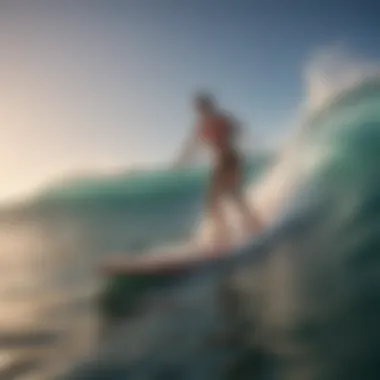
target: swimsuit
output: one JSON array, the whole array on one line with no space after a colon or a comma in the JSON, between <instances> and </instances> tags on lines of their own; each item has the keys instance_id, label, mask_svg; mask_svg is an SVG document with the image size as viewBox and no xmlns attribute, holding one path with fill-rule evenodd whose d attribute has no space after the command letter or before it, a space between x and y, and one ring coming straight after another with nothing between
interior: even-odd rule
<instances>
[{"instance_id":1,"label":"swimsuit","mask_svg":"<svg viewBox=\"0 0 380 380\"><path fill-rule=\"evenodd\" d=\"M212 148L216 155L216 164L213 175L213 187L215 191L227 190L230 191L236 191L237 181L232 179L234 176L240 176L241 162L239 155L232 145L233 141L233 127L229 121L229 120L222 116L212 116L203 122L200 129L200 134L203 141Z\"/></svg>"},{"instance_id":2,"label":"swimsuit","mask_svg":"<svg viewBox=\"0 0 380 380\"><path fill-rule=\"evenodd\" d=\"M231 126L228 120L220 116L212 116L202 122L201 128L201 136L205 143L206 143L216 150L219 151L228 150L229 146L231 142Z\"/></svg>"}]
</instances>

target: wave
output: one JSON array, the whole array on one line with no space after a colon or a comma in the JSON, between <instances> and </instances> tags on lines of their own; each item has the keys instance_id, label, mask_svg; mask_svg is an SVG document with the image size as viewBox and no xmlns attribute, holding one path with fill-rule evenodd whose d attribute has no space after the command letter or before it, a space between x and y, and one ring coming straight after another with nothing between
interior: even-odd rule
<instances>
[{"instance_id":1,"label":"wave","mask_svg":"<svg viewBox=\"0 0 380 380\"><path fill-rule=\"evenodd\" d=\"M206 180L208 172L208 168L203 167L199 168L192 168L185 170L153 170L137 171L132 174L128 172L106 176L79 177L58 182L48 187L43 190L29 202L29 205L38 204L57 204L61 202L78 202L86 200L84 199L96 198L97 202L108 202L115 198L140 198L145 200L148 197L172 196L175 193L198 192L207 184ZM248 180L252 180L261 174L273 159L273 153L266 152L249 157L247 161L247 176Z\"/></svg>"},{"instance_id":2,"label":"wave","mask_svg":"<svg viewBox=\"0 0 380 380\"><path fill-rule=\"evenodd\" d=\"M260 368L264 373L256 373L254 368L240 378L312 380L371 380L379 378L380 330L378 326L380 315L380 223L380 184L379 180L380 142L380 85L377 77L358 84L311 116L302 129L259 184L248 190L253 198L261 196L264 203L257 202L263 213L266 209L265 198L273 207L267 217L271 226L261 239L256 239L237 255L229 258L228 263L237 264L233 280L239 303L235 305L244 325L244 335L249 341L250 348L270 358ZM210 336L219 322L215 294L223 276L214 265L198 276L192 276L182 289L177 289L178 302L173 309L152 317L155 329L143 319L138 337L121 329L115 342L111 341L107 349L113 354L120 353L123 366L114 365L115 359L106 353L97 357L96 366L92 361L83 373L109 373L116 369L119 376L131 378L154 377L173 372L179 378L220 378L220 364L231 358L224 350L210 346ZM138 359L127 351L132 349L136 342L131 336L144 342L144 348L139 351ZM235 360L239 363L239 350L234 346ZM159 343L175 340L173 346ZM74 374L72 378L83 378L82 373ZM182 321L191 321L191 328Z\"/></svg>"},{"instance_id":3,"label":"wave","mask_svg":"<svg viewBox=\"0 0 380 380\"><path fill-rule=\"evenodd\" d=\"M380 195L379 169L380 151L380 77L369 78L346 91L310 117L290 150L285 152L277 166L264 180L259 191L272 195L279 194L273 220L279 220L277 226L283 233L273 235L268 249L269 253L263 266L250 268L244 305L256 305L255 311L247 310L251 320L255 322L255 329L261 333L260 344L281 362L280 378L305 379L373 379L378 377L380 372L377 357L380 347L380 331L378 324L380 313L379 247ZM289 228L290 219L296 209L300 221L295 228ZM284 204L282 196L284 191L288 194Z\"/></svg>"},{"instance_id":4,"label":"wave","mask_svg":"<svg viewBox=\"0 0 380 380\"><path fill-rule=\"evenodd\" d=\"M264 364L264 376L252 371L245 377L304 380L371 380L379 378L380 370L378 355L380 348L380 330L378 326L380 315L380 226L380 188L378 164L380 157L380 83L377 78L372 78L343 93L341 97L311 116L293 142L292 149L286 149L276 165L268 172L259 187L269 199L275 198L272 193L279 194L276 206L268 232L260 239L255 239L237 255L228 259L227 263L237 264L234 279L239 302L236 306L245 326L244 335L248 337L250 346L255 352L263 353L271 359ZM223 267L215 265L198 276L191 277L187 290L177 293L180 299L198 289L204 298L192 295L194 302L199 302L192 308L189 303L156 319L157 328L147 336L141 333L140 338L146 338L146 347L172 338L181 332L184 337L172 347L158 346L157 350L144 352L136 367L126 365L126 371L131 379L148 374L153 377L174 368L178 378L196 378L201 371L203 378L216 379L220 377L216 363L221 352L206 345L210 336L205 333L214 329L215 319L205 321L215 303L215 295L210 295L218 286L223 275L218 271ZM193 329L187 334L173 320L178 320L179 310L192 315ZM109 368L112 359L104 357L100 369ZM196 349L188 348L186 344L197 339ZM199 350L208 346L207 354L199 355ZM194 366L198 369L197 376L191 377ZM208 285L199 286L206 278ZM277 185L287 183L287 188ZM129 340L126 334L121 340ZM125 344L122 353L128 351Z\"/></svg>"}]
</instances>

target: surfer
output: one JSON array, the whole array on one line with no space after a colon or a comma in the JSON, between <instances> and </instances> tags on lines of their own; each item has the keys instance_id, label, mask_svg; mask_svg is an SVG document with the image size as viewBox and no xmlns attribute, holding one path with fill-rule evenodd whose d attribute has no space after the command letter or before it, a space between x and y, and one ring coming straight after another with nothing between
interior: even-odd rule
<instances>
[{"instance_id":1,"label":"surfer","mask_svg":"<svg viewBox=\"0 0 380 380\"><path fill-rule=\"evenodd\" d=\"M250 207L242 192L243 170L242 156L236 146L236 138L241 126L231 117L220 111L211 95L205 94L198 94L194 100L194 104L198 119L197 125L192 132L191 136L184 147L178 163L180 165L186 164L193 155L196 147L202 142L210 149L214 157L214 165L206 206L213 225L216 241L223 245L230 243L231 234L228 227L226 219L221 206L221 201L228 198L232 203L243 219L245 229L249 234L261 232L262 226L261 221L254 211Z\"/></svg>"}]
</instances>

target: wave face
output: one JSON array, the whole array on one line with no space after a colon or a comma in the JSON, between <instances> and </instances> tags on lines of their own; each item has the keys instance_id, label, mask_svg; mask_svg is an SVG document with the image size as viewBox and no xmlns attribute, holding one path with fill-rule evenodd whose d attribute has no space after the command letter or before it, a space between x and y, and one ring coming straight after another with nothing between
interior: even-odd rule
<instances>
[{"instance_id":1,"label":"wave face","mask_svg":"<svg viewBox=\"0 0 380 380\"><path fill-rule=\"evenodd\" d=\"M263 266L250 269L248 283L246 305L258 305L251 317L256 323L255 328L262 334L261 343L279 361L279 379L332 379L375 379L380 377L380 365L378 359L380 348L380 330L378 323L380 316L380 183L379 179L380 143L380 81L376 78L367 80L342 94L311 117L306 123L297 140L275 168L276 178L270 174L260 186L262 191L276 191L280 198L284 189L275 189L275 184L281 176L288 185L286 206L278 202L275 220L281 215L280 229L282 235L275 235L270 245L267 260ZM295 212L302 223L284 233L290 217Z\"/></svg>"}]
</instances>

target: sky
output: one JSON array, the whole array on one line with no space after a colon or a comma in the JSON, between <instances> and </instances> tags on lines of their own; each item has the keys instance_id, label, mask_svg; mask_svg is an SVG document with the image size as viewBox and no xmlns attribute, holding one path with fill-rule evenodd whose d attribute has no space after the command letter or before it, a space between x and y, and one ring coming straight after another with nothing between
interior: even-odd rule
<instances>
[{"instance_id":1,"label":"sky","mask_svg":"<svg viewBox=\"0 0 380 380\"><path fill-rule=\"evenodd\" d=\"M16 0L12 1L0 0L0 200L13 198L25 194L55 178L89 170L114 170L142 165L152 166L170 164L193 124L194 118L191 107L191 97L199 88L213 92L223 107L232 112L248 126L253 144L269 144L286 136L299 105L306 96L304 72L316 53L327 46L342 44L361 57L376 62L380 60L380 25L378 18L380 7L373 1L361 1L231 0L64 0Z\"/></svg>"}]
</instances>

